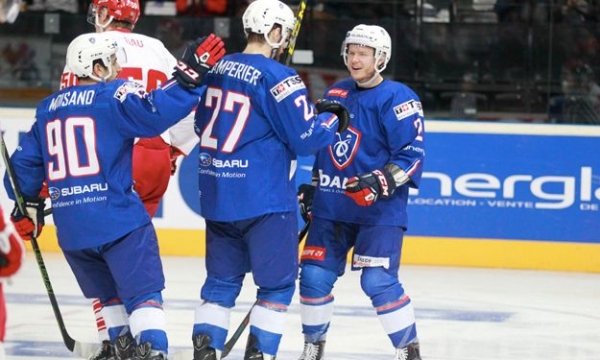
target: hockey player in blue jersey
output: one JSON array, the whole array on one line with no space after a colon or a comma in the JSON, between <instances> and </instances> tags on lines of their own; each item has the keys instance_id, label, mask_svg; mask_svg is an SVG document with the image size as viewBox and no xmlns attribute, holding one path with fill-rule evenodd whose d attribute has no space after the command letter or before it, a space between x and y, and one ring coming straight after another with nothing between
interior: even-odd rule
<instances>
[{"instance_id":1,"label":"hockey player in blue jersey","mask_svg":"<svg viewBox=\"0 0 600 360\"><path fill-rule=\"evenodd\" d=\"M370 299L387 335L396 349L396 360L420 360L420 355L413 307L398 278L403 236L407 226L406 210L409 187L418 187L425 153L423 114L420 101L416 94L404 84L385 79L381 75L391 57L391 39L387 32L379 26L358 25L348 32L342 46L342 55L350 77L335 84L326 90L325 98L343 103L351 115L352 122L346 131L338 135L336 142L316 155L313 171L313 184L301 185L298 192L302 216L311 219L307 240L301 256L300 293L302 328L305 338L304 350L300 360L319 360L324 358L324 346L333 311L333 287L337 279L345 273L347 255L353 247L352 270L361 270L361 288Z\"/></svg>"},{"instance_id":2,"label":"hockey player in blue jersey","mask_svg":"<svg viewBox=\"0 0 600 360\"><path fill-rule=\"evenodd\" d=\"M186 116L196 106L205 89L199 82L204 73L224 55L223 42L213 35L195 41L175 68L174 78L147 94L139 83L115 79L121 69L117 59L118 49L116 41L103 33L83 34L73 40L67 50L67 65L78 78L78 84L55 93L42 101L36 110L36 120L31 129L23 138L10 159L26 203L27 214L22 214L16 206L11 217L22 237L29 239L40 234L44 222L43 213L44 201L38 197L43 181L47 179L59 244L86 298L99 298L102 303L122 302L129 317L129 326L109 327L111 342L130 346L116 346L118 359L163 360L167 358L168 342L165 330L166 320L162 305L164 278L155 230L148 214L133 187L132 172L132 152L135 138L157 136ZM10 198L15 198L9 179L5 176L4 183Z\"/></svg>"},{"instance_id":3,"label":"hockey player in blue jersey","mask_svg":"<svg viewBox=\"0 0 600 360\"><path fill-rule=\"evenodd\" d=\"M201 291L202 304L196 308L193 332L194 360L220 359L229 327L230 310L240 292L245 274L250 271L258 288L256 305L251 310L250 331L244 360L265 360L275 358L283 331L285 316L293 295L298 272L297 205L295 186L296 156L312 154L333 142L336 132L345 130L348 122L347 110L335 102L321 101L316 108L309 100L307 89L296 71L278 62L295 24L294 14L288 6L277 0L258 0L251 3L243 15L242 20L248 43L243 52L225 56L203 79L208 91L196 110L196 131L200 138L199 179L201 214L206 220L206 259L207 277Z\"/></svg>"}]
</instances>

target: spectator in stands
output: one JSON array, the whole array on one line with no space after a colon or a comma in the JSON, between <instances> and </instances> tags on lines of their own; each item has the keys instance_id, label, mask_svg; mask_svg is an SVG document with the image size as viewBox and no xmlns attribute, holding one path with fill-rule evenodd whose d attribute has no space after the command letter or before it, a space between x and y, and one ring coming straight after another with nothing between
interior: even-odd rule
<instances>
[{"instance_id":1,"label":"spectator in stands","mask_svg":"<svg viewBox=\"0 0 600 360\"><path fill-rule=\"evenodd\" d=\"M380 0L378 1L320 1L315 4L308 3L311 13L315 18L327 20L331 18L346 19L368 19L373 20L387 18L408 18L414 15L414 10L411 15L404 1L390 0Z\"/></svg>"},{"instance_id":2,"label":"spectator in stands","mask_svg":"<svg viewBox=\"0 0 600 360\"><path fill-rule=\"evenodd\" d=\"M498 22L521 22L521 8L516 2L516 0L497 0L494 6L494 10L497 14Z\"/></svg>"},{"instance_id":3,"label":"spectator in stands","mask_svg":"<svg viewBox=\"0 0 600 360\"><path fill-rule=\"evenodd\" d=\"M224 16L228 15L228 0L176 0L177 15L197 16Z\"/></svg>"},{"instance_id":4,"label":"spectator in stands","mask_svg":"<svg viewBox=\"0 0 600 360\"><path fill-rule=\"evenodd\" d=\"M600 0L567 0L560 8L560 12L555 13L555 21L567 23L581 23L592 22L597 23L600 19Z\"/></svg>"},{"instance_id":5,"label":"spectator in stands","mask_svg":"<svg viewBox=\"0 0 600 360\"><path fill-rule=\"evenodd\" d=\"M579 62L572 62L563 67L561 84L564 95L550 99L550 121L557 123L600 124L600 87L597 82L593 70L589 65Z\"/></svg>"},{"instance_id":6,"label":"spectator in stands","mask_svg":"<svg viewBox=\"0 0 600 360\"><path fill-rule=\"evenodd\" d=\"M182 55L188 44L188 42L183 39L183 35L184 29L180 22L175 18L164 18L159 24L156 31L156 38L162 41L169 52L176 58L181 58Z\"/></svg>"},{"instance_id":7,"label":"spectator in stands","mask_svg":"<svg viewBox=\"0 0 600 360\"><path fill-rule=\"evenodd\" d=\"M547 24L550 20L550 10L553 8L549 5L551 0L497 0L492 8L497 15L497 22L504 23L520 23L527 24L536 23Z\"/></svg>"},{"instance_id":8,"label":"spectator in stands","mask_svg":"<svg viewBox=\"0 0 600 360\"><path fill-rule=\"evenodd\" d=\"M14 23L19 13L22 6L22 0L0 0L0 24L5 23Z\"/></svg>"},{"instance_id":9,"label":"spectator in stands","mask_svg":"<svg viewBox=\"0 0 600 360\"><path fill-rule=\"evenodd\" d=\"M83 4L80 5L80 0L27 0L27 10L30 11L56 12L76 14L80 12L80 8Z\"/></svg>"},{"instance_id":10,"label":"spectator in stands","mask_svg":"<svg viewBox=\"0 0 600 360\"><path fill-rule=\"evenodd\" d=\"M461 119L476 119L478 111L478 101L483 102L486 100L484 95L473 92L473 86L477 81L476 75L468 73L463 76L463 81L461 85L461 91L452 96L450 104L450 113L451 117Z\"/></svg>"},{"instance_id":11,"label":"spectator in stands","mask_svg":"<svg viewBox=\"0 0 600 360\"><path fill-rule=\"evenodd\" d=\"M10 74L11 79L28 83L35 84L40 81L41 75L36 62L36 52L34 48L24 40L17 40L14 42L8 42L0 51L0 59L6 63L9 67L6 72Z\"/></svg>"}]
</instances>

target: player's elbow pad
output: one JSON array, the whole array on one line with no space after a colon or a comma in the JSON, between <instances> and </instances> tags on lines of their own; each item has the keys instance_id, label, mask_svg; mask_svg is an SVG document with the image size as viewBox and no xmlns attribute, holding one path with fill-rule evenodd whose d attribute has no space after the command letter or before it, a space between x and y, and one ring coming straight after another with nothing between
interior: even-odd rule
<instances>
[{"instance_id":1,"label":"player's elbow pad","mask_svg":"<svg viewBox=\"0 0 600 360\"><path fill-rule=\"evenodd\" d=\"M401 168L397 165L392 163L388 163L384 168L391 176L393 180L394 184L391 186L394 190L399 187L410 181L410 178L406 172Z\"/></svg>"}]
</instances>

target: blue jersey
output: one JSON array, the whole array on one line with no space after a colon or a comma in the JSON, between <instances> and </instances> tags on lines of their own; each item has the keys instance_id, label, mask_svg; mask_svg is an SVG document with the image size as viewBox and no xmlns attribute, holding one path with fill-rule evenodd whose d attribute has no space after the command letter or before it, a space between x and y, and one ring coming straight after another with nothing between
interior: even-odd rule
<instances>
[{"instance_id":1,"label":"blue jersey","mask_svg":"<svg viewBox=\"0 0 600 360\"><path fill-rule=\"evenodd\" d=\"M424 127L422 106L418 97L410 88L398 82L386 80L374 88L360 90L353 79L349 78L341 81L326 90L326 98L338 101L346 106L350 114L350 124L348 129L337 136L335 143L318 153L315 159L315 165L319 172L319 183L312 210L312 215L331 220L372 225L407 226L406 210L409 186L417 187L421 177L424 155ZM387 163L397 164L410 177L410 181L396 189L390 198L380 199L371 206L367 207L358 206L350 197L344 195L345 184L350 177L378 169L383 169Z\"/></svg>"},{"instance_id":2,"label":"blue jersey","mask_svg":"<svg viewBox=\"0 0 600 360\"><path fill-rule=\"evenodd\" d=\"M40 192L44 179L48 183L59 244L63 250L76 250L98 246L113 241L150 222L150 218L137 194L133 191L132 168L132 153L134 138L157 136L186 116L197 105L202 89L189 90L181 87L175 82L167 82L163 87L146 94L141 85L123 80L115 80L111 82L91 85L80 85L64 89L43 100L36 110L36 120L31 129L21 140L18 148L10 158L24 196L35 197ZM6 176L4 182L10 197L15 199Z\"/></svg>"},{"instance_id":3,"label":"blue jersey","mask_svg":"<svg viewBox=\"0 0 600 360\"><path fill-rule=\"evenodd\" d=\"M295 184L296 155L310 155L333 142L339 119L330 113L316 114L315 106L310 102L305 84L294 70L262 55L238 53L226 56L218 62L203 79L207 89L205 98L198 106L195 117L196 131L200 138L199 165L199 181L201 216L214 221L233 221L247 219L270 213L296 211L297 207Z\"/></svg>"}]
</instances>

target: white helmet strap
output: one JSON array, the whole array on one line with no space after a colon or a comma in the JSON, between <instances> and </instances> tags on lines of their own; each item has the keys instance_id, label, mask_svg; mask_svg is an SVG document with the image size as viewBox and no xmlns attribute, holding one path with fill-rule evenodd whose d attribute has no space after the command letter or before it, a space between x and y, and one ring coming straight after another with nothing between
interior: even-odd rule
<instances>
[{"instance_id":1,"label":"white helmet strap","mask_svg":"<svg viewBox=\"0 0 600 360\"><path fill-rule=\"evenodd\" d=\"M274 49L276 50L282 46L286 40L284 35L283 33L281 34L282 36L279 42L276 43L271 41L269 37L270 33L275 29L278 27L274 26L273 27L268 33L263 34L265 39L266 43Z\"/></svg>"},{"instance_id":2,"label":"white helmet strap","mask_svg":"<svg viewBox=\"0 0 600 360\"><path fill-rule=\"evenodd\" d=\"M370 88L368 87L373 87L377 82L381 76L379 72L375 72L373 76L369 79L365 81L356 81L359 87Z\"/></svg>"},{"instance_id":3,"label":"white helmet strap","mask_svg":"<svg viewBox=\"0 0 600 360\"><path fill-rule=\"evenodd\" d=\"M110 15L107 21L103 24L100 22L99 17L99 13L100 12L96 11L95 18L95 25L99 27L103 31L105 31L108 26L110 25L114 18L111 14L111 17Z\"/></svg>"},{"instance_id":4,"label":"white helmet strap","mask_svg":"<svg viewBox=\"0 0 600 360\"><path fill-rule=\"evenodd\" d=\"M375 65L374 63L375 70L378 74L380 73L386 68L387 64L385 60L386 54L382 52L380 52L379 56L377 56L377 52L376 50L375 59Z\"/></svg>"},{"instance_id":5,"label":"white helmet strap","mask_svg":"<svg viewBox=\"0 0 600 360\"><path fill-rule=\"evenodd\" d=\"M92 73L88 76L92 79L99 82L106 82L112 75L112 68L109 64L108 66L104 66L108 69L108 73L105 76L101 77L94 75L93 70L92 68Z\"/></svg>"}]
</instances>

